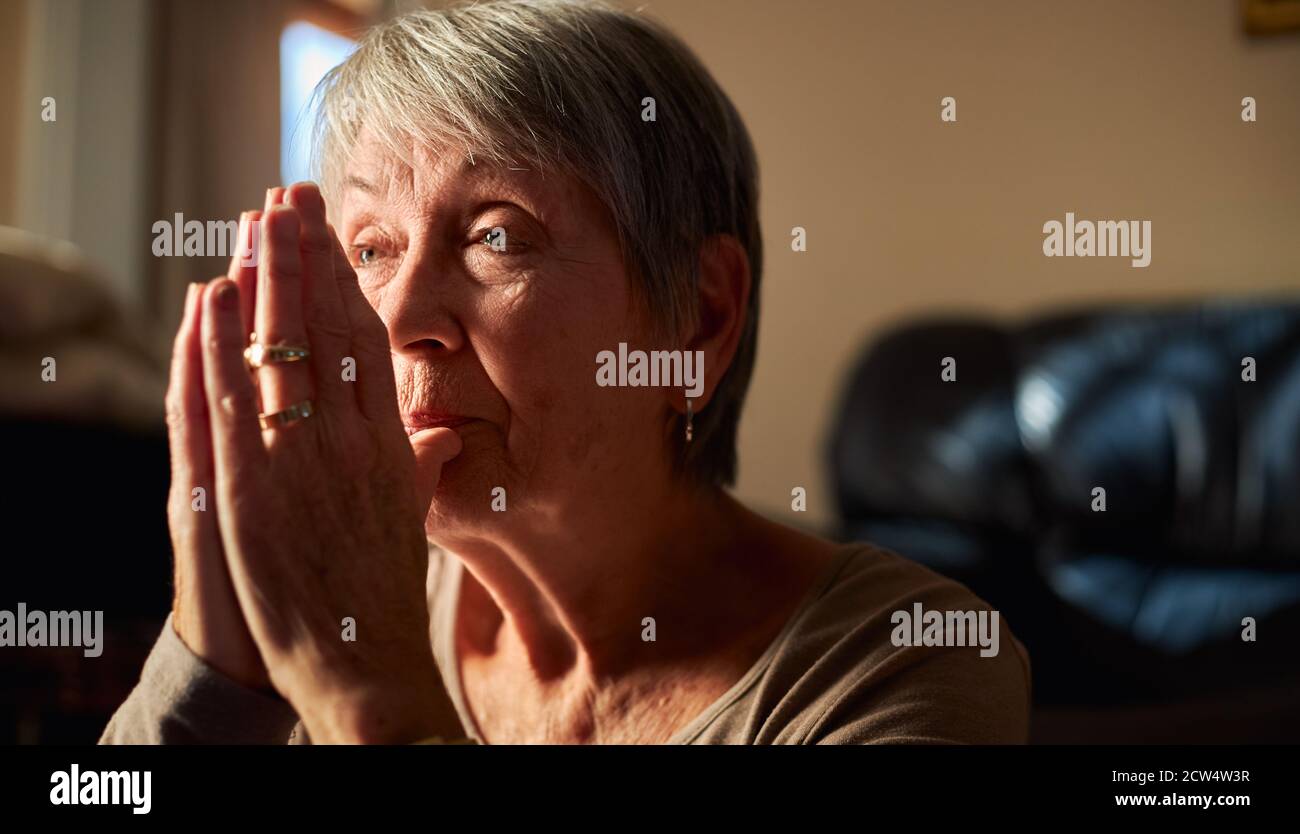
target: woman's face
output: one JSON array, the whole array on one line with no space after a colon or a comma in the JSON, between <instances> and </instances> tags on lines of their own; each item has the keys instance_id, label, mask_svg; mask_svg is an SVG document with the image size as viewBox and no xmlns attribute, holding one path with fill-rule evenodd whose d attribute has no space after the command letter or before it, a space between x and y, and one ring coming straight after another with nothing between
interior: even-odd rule
<instances>
[{"instance_id":1,"label":"woman's face","mask_svg":"<svg viewBox=\"0 0 1300 834\"><path fill-rule=\"evenodd\" d=\"M612 218L597 196L575 178L484 163L471 165L460 155L417 152L410 168L363 137L340 192L338 234L358 274L359 285L388 328L401 414L409 432L449 419L464 443L462 452L444 467L428 521L430 533L452 537L525 521L563 522L573 510L598 511L602 502L619 500L624 488L664 473L663 389L597 387L596 355L628 341L629 349L653 347L644 341L650 329L633 298Z\"/></svg>"}]
</instances>

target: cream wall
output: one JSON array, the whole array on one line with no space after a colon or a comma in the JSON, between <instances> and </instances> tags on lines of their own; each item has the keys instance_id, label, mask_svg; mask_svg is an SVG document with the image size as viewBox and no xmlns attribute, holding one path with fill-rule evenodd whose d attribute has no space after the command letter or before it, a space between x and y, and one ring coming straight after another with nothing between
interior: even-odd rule
<instances>
[{"instance_id":1,"label":"cream wall","mask_svg":"<svg viewBox=\"0 0 1300 834\"><path fill-rule=\"evenodd\" d=\"M745 116L760 155L767 257L758 368L742 428L739 495L754 507L812 525L831 518L829 486L821 460L840 381L869 333L900 318L942 309L980 309L1008 315L1074 301L1290 290L1300 282L1300 35L1252 40L1241 34L1237 4L1228 0L1111 0L1083 3L1003 2L744 2L740 0L653 0L633 3L671 26L699 53ZM1087 219L1151 219L1152 263L1145 269L1131 268L1127 259L1048 259L1042 255L1043 223L1068 211ZM794 485L808 489L808 513L791 513L789 494ZM1242 123L1240 100L1249 94L1258 101L1258 123ZM956 97L958 123L940 123L940 98ZM790 251L792 226L808 229L808 252Z\"/></svg>"},{"instance_id":2,"label":"cream wall","mask_svg":"<svg viewBox=\"0 0 1300 834\"><path fill-rule=\"evenodd\" d=\"M18 148L20 140L20 119L15 116L22 105L24 47L23 38L26 31L26 0L0 0L0 225L13 225L15 221L18 180Z\"/></svg>"}]
</instances>

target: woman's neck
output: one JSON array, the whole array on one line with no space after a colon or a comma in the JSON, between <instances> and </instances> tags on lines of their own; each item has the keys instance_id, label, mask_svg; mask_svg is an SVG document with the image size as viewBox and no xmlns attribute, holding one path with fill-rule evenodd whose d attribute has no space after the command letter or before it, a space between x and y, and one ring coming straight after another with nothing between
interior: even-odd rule
<instances>
[{"instance_id":1,"label":"woman's neck","mask_svg":"<svg viewBox=\"0 0 1300 834\"><path fill-rule=\"evenodd\" d=\"M752 596L771 586L772 572L788 568L765 556L756 539L773 526L746 510L720 488L701 496L677 493L648 505L656 509L637 513L588 513L599 522L582 527L566 526L563 535L533 536L525 540L457 542L451 549L466 568L458 609L463 637L474 652L490 657L507 643L519 646L534 674L543 681L569 674L580 664L593 678L617 677L624 669L643 665L651 653L656 664L685 658L702 646L713 646L745 626L746 609L758 616L763 601ZM643 640L648 618L654 619L657 632L654 642Z\"/></svg>"}]
</instances>

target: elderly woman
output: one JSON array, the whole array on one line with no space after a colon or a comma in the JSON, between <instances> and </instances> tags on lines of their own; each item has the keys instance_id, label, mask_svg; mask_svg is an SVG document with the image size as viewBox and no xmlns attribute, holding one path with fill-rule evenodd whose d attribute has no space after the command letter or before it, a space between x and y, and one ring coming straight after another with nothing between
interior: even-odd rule
<instances>
[{"instance_id":1,"label":"elderly woman","mask_svg":"<svg viewBox=\"0 0 1300 834\"><path fill-rule=\"evenodd\" d=\"M243 225L261 236L256 267L235 260L228 276L191 288L176 341L168 409L174 465L169 514L176 560L176 603L135 690L104 731L103 742L254 742L707 743L1023 742L1027 733L1028 661L1003 622L967 590L893 554L865 544L836 545L761 518L732 499L738 416L755 361L761 250L754 151L738 113L697 59L676 38L638 16L590 4L491 2L448 11L411 13L376 28L321 86L320 183L272 189ZM991 623L991 641L954 640L953 612L962 623Z\"/></svg>"}]
</instances>

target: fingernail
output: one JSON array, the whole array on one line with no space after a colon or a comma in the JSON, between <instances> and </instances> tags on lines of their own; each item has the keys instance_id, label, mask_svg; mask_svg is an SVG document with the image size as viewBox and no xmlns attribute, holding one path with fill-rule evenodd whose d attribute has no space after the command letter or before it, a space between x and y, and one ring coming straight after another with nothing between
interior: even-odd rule
<instances>
[{"instance_id":1,"label":"fingernail","mask_svg":"<svg viewBox=\"0 0 1300 834\"><path fill-rule=\"evenodd\" d=\"M228 311L234 309L237 304L238 299L237 290L234 284L228 280L223 282L215 289L215 302L219 308Z\"/></svg>"}]
</instances>

